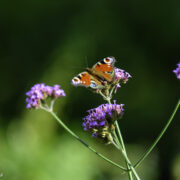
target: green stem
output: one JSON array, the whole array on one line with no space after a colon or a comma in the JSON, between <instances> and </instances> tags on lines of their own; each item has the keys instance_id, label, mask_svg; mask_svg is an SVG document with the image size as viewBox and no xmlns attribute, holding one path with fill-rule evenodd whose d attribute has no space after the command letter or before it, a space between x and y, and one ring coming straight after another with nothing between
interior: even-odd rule
<instances>
[{"instance_id":1,"label":"green stem","mask_svg":"<svg viewBox=\"0 0 180 180\"><path fill-rule=\"evenodd\" d=\"M113 132L114 138L121 149L122 149L122 145L120 143L116 133L115 130Z\"/></svg>"},{"instance_id":2,"label":"green stem","mask_svg":"<svg viewBox=\"0 0 180 180\"><path fill-rule=\"evenodd\" d=\"M122 149L122 153L128 164L128 166L132 171L137 180L140 180L140 178L132 165L125 151L123 150Z\"/></svg>"},{"instance_id":3,"label":"green stem","mask_svg":"<svg viewBox=\"0 0 180 180\"><path fill-rule=\"evenodd\" d=\"M127 156L127 155L123 149L122 149L118 146L117 145L115 142L112 142L112 143L116 148L122 152L122 154L124 157L126 161L127 162L130 169L133 173L137 180L141 180L140 179L134 168L131 163L128 157Z\"/></svg>"},{"instance_id":4,"label":"green stem","mask_svg":"<svg viewBox=\"0 0 180 180\"><path fill-rule=\"evenodd\" d=\"M115 126L117 130L119 138L119 140L121 144L122 148L124 151L127 157L127 155L126 150L122 136L119 126L117 120L115 123ZM128 175L130 180L133 179L132 174L131 170L130 172L129 170ZM126 162L127 168L130 169L130 167L127 161Z\"/></svg>"},{"instance_id":5,"label":"green stem","mask_svg":"<svg viewBox=\"0 0 180 180\"><path fill-rule=\"evenodd\" d=\"M121 166L107 158L101 154L99 153L87 144L82 140L72 131L64 124L56 114L52 111L51 111L45 110L51 113L50 114L57 120L57 121L65 130L80 142L90 150L103 159L113 165L119 168L124 171L128 171L127 169Z\"/></svg>"},{"instance_id":6,"label":"green stem","mask_svg":"<svg viewBox=\"0 0 180 180\"><path fill-rule=\"evenodd\" d=\"M134 166L134 167L138 167L142 162L149 154L153 149L159 141L163 135L166 131L173 119L180 105L180 99L179 99L177 104L172 114L164 128L163 128L161 132L154 142L149 148L143 155L139 160Z\"/></svg>"},{"instance_id":7,"label":"green stem","mask_svg":"<svg viewBox=\"0 0 180 180\"><path fill-rule=\"evenodd\" d=\"M122 146L122 145L119 140L115 131L114 130L113 134L116 141L119 146L118 150L119 149L122 149L126 152L125 148L124 146L124 150ZM126 165L129 171L128 170L128 174L129 180L133 180L132 172L131 171L130 167L127 161L125 159Z\"/></svg>"},{"instance_id":8,"label":"green stem","mask_svg":"<svg viewBox=\"0 0 180 180\"><path fill-rule=\"evenodd\" d=\"M111 99L112 95L112 94L116 86L117 85L114 85L111 90L109 96Z\"/></svg>"},{"instance_id":9,"label":"green stem","mask_svg":"<svg viewBox=\"0 0 180 180\"><path fill-rule=\"evenodd\" d=\"M125 159L128 170L130 170L128 169L132 170L132 172L130 171L128 171L128 175L130 180L133 180L132 173L133 171L133 173L137 180L141 180L140 179L137 173L131 163L127 155L124 143L120 130L119 126L117 121L115 121L115 126L117 130L119 138L120 145L121 143L120 149ZM107 100L110 105L111 103L110 98L105 99Z\"/></svg>"},{"instance_id":10,"label":"green stem","mask_svg":"<svg viewBox=\"0 0 180 180\"><path fill-rule=\"evenodd\" d=\"M129 180L133 180L132 172L129 170L131 170L129 165L126 161L126 164L128 168L129 172L128 170L128 174Z\"/></svg>"}]
</instances>

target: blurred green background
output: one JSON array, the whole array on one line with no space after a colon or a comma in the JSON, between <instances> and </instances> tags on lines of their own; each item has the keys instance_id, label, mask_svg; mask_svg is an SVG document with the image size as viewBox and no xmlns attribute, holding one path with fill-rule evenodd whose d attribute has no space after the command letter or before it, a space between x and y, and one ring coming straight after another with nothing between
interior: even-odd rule
<instances>
[{"instance_id":1,"label":"blurred green background","mask_svg":"<svg viewBox=\"0 0 180 180\"><path fill-rule=\"evenodd\" d=\"M153 141L169 118L179 97L180 83L172 72L180 58L180 1L138 1L115 1L101 0L97 1L69 0L35 0L28 1L18 0L16 1L0 1L0 8L0 138L0 172L2 180L115 180L119 179L127 180L127 175L122 173L118 168L112 166L95 155L65 132L49 114L40 110L25 110L25 92L36 83L44 82L49 85L60 84L68 96L57 101L55 107L55 111L68 126L98 151L117 162L122 163L122 158L112 146L105 146L95 139L88 133L83 131L82 124L82 119L88 109L96 107L104 102L101 97L81 87L73 87L70 82L72 78L88 66L90 67L99 60L107 56L113 56L117 58L116 66L129 72L133 77L127 84L122 87L114 97L120 103L125 104L125 113L123 118L119 123L127 146L127 150L130 158L135 163L142 154ZM137 170L142 179L149 180L180 180L180 115L179 111L167 132L157 146L150 155Z\"/></svg>"}]
</instances>

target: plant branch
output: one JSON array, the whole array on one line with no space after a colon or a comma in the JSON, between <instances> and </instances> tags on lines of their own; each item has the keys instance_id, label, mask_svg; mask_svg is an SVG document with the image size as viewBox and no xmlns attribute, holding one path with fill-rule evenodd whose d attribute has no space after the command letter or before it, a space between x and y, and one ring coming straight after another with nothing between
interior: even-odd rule
<instances>
[{"instance_id":1,"label":"plant branch","mask_svg":"<svg viewBox=\"0 0 180 180\"><path fill-rule=\"evenodd\" d=\"M153 149L159 141L166 131L173 119L180 105L180 99L179 99L177 104L171 116L165 126L162 130L161 132L154 142L149 148L142 156L134 166L134 167L138 167L142 162L149 154Z\"/></svg>"},{"instance_id":2,"label":"plant branch","mask_svg":"<svg viewBox=\"0 0 180 180\"><path fill-rule=\"evenodd\" d=\"M140 179L134 168L131 163L128 157L127 156L127 155L124 150L119 147L113 140L112 143L116 148L122 152L122 154L124 157L126 161L127 162L130 169L133 173L137 180L141 180ZM133 176L128 176L131 177Z\"/></svg>"},{"instance_id":3,"label":"plant branch","mask_svg":"<svg viewBox=\"0 0 180 180\"><path fill-rule=\"evenodd\" d=\"M130 167L127 161L125 160L126 166L127 166L128 170L130 170L128 171L129 180L133 180L133 176L132 176L132 173ZM122 145L121 144L115 131L113 132L114 138L117 143L119 145L119 148L118 149L123 149ZM125 150L125 149L124 149ZM126 152L126 151L125 152Z\"/></svg>"},{"instance_id":4,"label":"plant branch","mask_svg":"<svg viewBox=\"0 0 180 180\"><path fill-rule=\"evenodd\" d=\"M86 143L82 140L72 131L63 123L60 119L53 111L49 111L45 109L43 110L45 110L51 114L64 129L75 138L90 150L103 159L113 165L119 168L124 171L128 171L127 169L112 161L101 154L99 153Z\"/></svg>"},{"instance_id":5,"label":"plant branch","mask_svg":"<svg viewBox=\"0 0 180 180\"><path fill-rule=\"evenodd\" d=\"M132 174L133 173L137 180L141 180L140 179L137 173L131 163L129 159L128 158L125 147L124 143L120 130L119 126L117 121L115 121L115 126L117 130L119 138L119 139L117 138L117 142L118 141L120 145L119 147L119 151L120 149L125 159L127 167L129 171L128 172L129 179L131 180L133 179ZM110 105L111 103L110 98L106 98L106 100L107 100ZM118 137L117 136L116 134L115 137Z\"/></svg>"}]
</instances>

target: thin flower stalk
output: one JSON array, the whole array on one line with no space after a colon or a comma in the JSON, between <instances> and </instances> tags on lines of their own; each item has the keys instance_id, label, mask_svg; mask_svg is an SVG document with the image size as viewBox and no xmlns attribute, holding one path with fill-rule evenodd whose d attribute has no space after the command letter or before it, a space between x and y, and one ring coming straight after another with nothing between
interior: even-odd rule
<instances>
[{"instance_id":1,"label":"thin flower stalk","mask_svg":"<svg viewBox=\"0 0 180 180\"><path fill-rule=\"evenodd\" d=\"M137 180L141 180L140 179L138 175L131 163L125 151L121 148L113 141L112 140L112 144L119 150L120 150L123 156L128 164L129 167L132 172ZM132 178L132 175L129 175L129 178Z\"/></svg>"},{"instance_id":2,"label":"thin flower stalk","mask_svg":"<svg viewBox=\"0 0 180 180\"><path fill-rule=\"evenodd\" d=\"M162 137L171 123L180 105L180 100L179 98L177 105L176 105L174 110L171 116L166 124L159 135L154 142L142 156L134 166L135 168L139 166L143 161L150 153L154 148Z\"/></svg>"},{"instance_id":3,"label":"thin flower stalk","mask_svg":"<svg viewBox=\"0 0 180 180\"><path fill-rule=\"evenodd\" d=\"M104 156L100 153L95 150L85 142L81 139L72 131L64 124L56 114L52 111L48 111L57 121L64 129L76 139L90 150L103 159L113 165L119 168L124 171L128 171L127 169L123 167L116 163Z\"/></svg>"},{"instance_id":4,"label":"thin flower stalk","mask_svg":"<svg viewBox=\"0 0 180 180\"><path fill-rule=\"evenodd\" d=\"M119 138L116 136L117 140L119 141L122 148L126 154L127 157L127 153L126 150L122 136L119 126L117 122L115 122L115 126L117 130ZM128 171L128 175L130 180L133 179L132 174L132 172L130 171ZM130 170L130 167L127 161L126 160L126 165L129 170Z\"/></svg>"},{"instance_id":5,"label":"thin flower stalk","mask_svg":"<svg viewBox=\"0 0 180 180\"><path fill-rule=\"evenodd\" d=\"M121 141L119 140L115 130L114 129L113 136L114 134L114 139L117 144L119 147L120 148L124 150L127 155L126 151L125 146L121 146L123 145L119 142ZM129 171L128 172L129 180L133 180L132 172L129 165L127 161L125 160L126 165ZM123 144L124 144L124 143L123 142Z\"/></svg>"},{"instance_id":6,"label":"thin flower stalk","mask_svg":"<svg viewBox=\"0 0 180 180\"><path fill-rule=\"evenodd\" d=\"M129 179L132 180L132 174L133 173L137 180L141 180L140 179L137 173L131 163L129 159L128 158L126 151L126 150L122 136L120 130L119 126L117 121L115 121L115 129L117 130L118 138L116 138L117 142L119 141L119 148L117 149L121 150L122 153L125 159L127 167L128 170L129 168L131 171L129 171L128 172ZM106 99L109 104L112 105L110 99L111 98L108 98ZM114 136L117 137L117 135ZM118 147L116 146L115 146L116 148ZM114 142L113 144L115 145ZM132 171L132 172L131 174L131 172Z\"/></svg>"}]
</instances>

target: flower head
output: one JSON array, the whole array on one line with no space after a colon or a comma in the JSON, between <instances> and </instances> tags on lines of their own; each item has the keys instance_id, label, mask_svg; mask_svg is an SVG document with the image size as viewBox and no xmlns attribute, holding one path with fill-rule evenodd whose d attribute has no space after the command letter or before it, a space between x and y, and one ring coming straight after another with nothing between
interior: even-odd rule
<instances>
[{"instance_id":1,"label":"flower head","mask_svg":"<svg viewBox=\"0 0 180 180\"><path fill-rule=\"evenodd\" d=\"M46 85L43 83L39 84L35 84L31 89L31 90L26 93L27 99L26 97L26 101L27 103L26 108L38 108L41 104L45 103L43 102L46 98L50 97L51 99L55 99L60 97L65 96L65 94L64 90L60 89L60 86L58 85L50 86Z\"/></svg>"},{"instance_id":2,"label":"flower head","mask_svg":"<svg viewBox=\"0 0 180 180\"><path fill-rule=\"evenodd\" d=\"M115 66L115 81L120 81L125 84L129 79L130 78L132 77L129 73L124 70L123 70L119 68L116 68Z\"/></svg>"},{"instance_id":3,"label":"flower head","mask_svg":"<svg viewBox=\"0 0 180 180\"><path fill-rule=\"evenodd\" d=\"M180 78L180 61L177 65L177 68L174 70L173 71L176 75L179 80Z\"/></svg>"},{"instance_id":4,"label":"flower head","mask_svg":"<svg viewBox=\"0 0 180 180\"><path fill-rule=\"evenodd\" d=\"M114 67L116 68L114 68L115 72L115 76L114 80L116 85L115 90L116 93L117 89L121 87L120 83L121 85L121 83L125 84L129 79L130 78L132 77L129 73L124 70Z\"/></svg>"},{"instance_id":5,"label":"flower head","mask_svg":"<svg viewBox=\"0 0 180 180\"><path fill-rule=\"evenodd\" d=\"M88 115L82 119L84 120L83 125L85 131L91 132L93 137L98 137L105 140L107 142L109 142L111 137L111 131L115 130L114 129L114 122L118 119L122 117L124 111L123 106L123 104L116 104L116 101L114 101L114 104L103 104L94 109L88 110Z\"/></svg>"}]
</instances>

